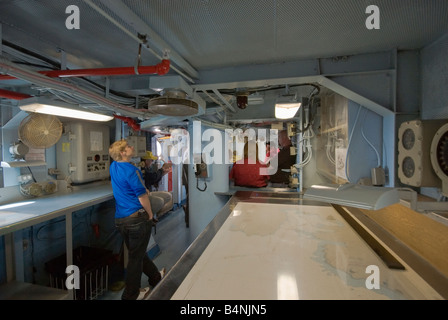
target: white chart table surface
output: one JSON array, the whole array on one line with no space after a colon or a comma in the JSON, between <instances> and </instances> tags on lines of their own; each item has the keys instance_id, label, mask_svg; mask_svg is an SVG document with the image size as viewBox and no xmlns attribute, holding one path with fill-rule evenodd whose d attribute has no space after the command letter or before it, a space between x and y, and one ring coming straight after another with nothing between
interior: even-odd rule
<instances>
[{"instance_id":1,"label":"white chart table surface","mask_svg":"<svg viewBox=\"0 0 448 320\"><path fill-rule=\"evenodd\" d=\"M385 264L366 243L332 207L303 205L240 202L236 206L171 298L175 300L219 300L336 299L340 300L349 299L444 299L415 272L403 263L405 270L389 269ZM378 275L379 290L371 287L376 283L373 275ZM373 273L367 268L372 266L379 268Z\"/></svg>"}]
</instances>

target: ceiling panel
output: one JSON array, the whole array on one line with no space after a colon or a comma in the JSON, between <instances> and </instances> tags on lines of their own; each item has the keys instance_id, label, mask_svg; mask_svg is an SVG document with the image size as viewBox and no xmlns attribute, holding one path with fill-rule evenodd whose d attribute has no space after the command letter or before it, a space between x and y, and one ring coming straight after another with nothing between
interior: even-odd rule
<instances>
[{"instance_id":1,"label":"ceiling panel","mask_svg":"<svg viewBox=\"0 0 448 320\"><path fill-rule=\"evenodd\" d=\"M247 0L241 1L205 0L153 0L149 1L125 0L125 4L131 9L195 68L199 70L229 66L267 63L389 50L393 48L404 49L420 48L448 32L448 0L420 0L374 1L381 11L381 29L372 31L365 28L366 8L370 1L348 0L331 1L323 0ZM37 1L24 0L20 1L4 1L0 3L0 22L3 27L3 39L55 56L59 47L66 51L72 64L87 67L128 65L135 62L138 44L91 7L83 1L49 0ZM65 26L65 8L72 4L78 5L81 13L81 30L67 30ZM112 13L101 1L91 1L133 33L138 33L132 27L132 21L123 21ZM158 60L144 51L144 56L149 63Z\"/></svg>"},{"instance_id":2,"label":"ceiling panel","mask_svg":"<svg viewBox=\"0 0 448 320\"><path fill-rule=\"evenodd\" d=\"M68 68L128 67L136 64L139 44L134 37L139 33L145 33L149 29L163 41L163 45L155 38L149 37L148 48L142 50L141 65L153 65L161 61L161 47L168 46L172 49L172 74L183 73L186 64L190 66L201 76L216 75L225 76L220 70L250 70L251 66L268 66L265 70L277 63L290 62L294 65L299 65L305 60L398 50L420 49L448 33L448 0L442 0L340 0L336 1L320 0L120 0L9 0L0 2L0 13L1 35L4 42L14 44L57 61L61 61L61 50L66 53ZM65 27L66 9L71 4L80 8L81 30L69 30ZM367 17L366 8L373 3L380 8L380 30L368 30L365 25ZM128 14L116 9L121 4L126 6L132 11ZM149 92L149 88L137 87L132 92ZM184 66L175 58L176 54L185 61ZM24 53L13 56L17 60L24 58ZM137 19L141 20L146 26L143 31ZM8 48L8 56L15 53ZM204 84L200 79L196 79L198 84ZM128 87L136 79L130 79ZM38 59L29 60L36 63Z\"/></svg>"}]
</instances>

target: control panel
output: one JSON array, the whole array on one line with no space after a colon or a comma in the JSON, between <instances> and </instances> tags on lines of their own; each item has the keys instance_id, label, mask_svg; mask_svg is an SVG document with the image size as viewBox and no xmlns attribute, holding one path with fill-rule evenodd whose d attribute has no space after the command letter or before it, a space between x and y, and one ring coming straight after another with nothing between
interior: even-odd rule
<instances>
[{"instance_id":1,"label":"control panel","mask_svg":"<svg viewBox=\"0 0 448 320\"><path fill-rule=\"evenodd\" d=\"M92 181L107 179L109 176L110 157L108 153L108 149L110 144L109 133L109 127L106 125L101 125L88 122L72 122L64 124L64 133L57 144L57 167L66 177L68 176L73 183L84 183Z\"/></svg>"}]
</instances>

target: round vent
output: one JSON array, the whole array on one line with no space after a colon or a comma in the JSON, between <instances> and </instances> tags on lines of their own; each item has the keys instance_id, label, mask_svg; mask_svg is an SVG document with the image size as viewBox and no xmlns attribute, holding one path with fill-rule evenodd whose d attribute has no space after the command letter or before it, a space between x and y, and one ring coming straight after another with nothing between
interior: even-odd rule
<instances>
[{"instance_id":1,"label":"round vent","mask_svg":"<svg viewBox=\"0 0 448 320\"><path fill-rule=\"evenodd\" d=\"M186 95L183 91L173 90L168 92L164 95L156 98L151 99L148 103L148 109L153 112L161 115L170 116L190 116L194 115L198 113L198 104L192 100L186 99Z\"/></svg>"},{"instance_id":2,"label":"round vent","mask_svg":"<svg viewBox=\"0 0 448 320\"><path fill-rule=\"evenodd\" d=\"M412 157L406 156L408 157L405 157L402 163L402 167L403 175L408 178L412 178L414 176L415 172L415 163Z\"/></svg>"},{"instance_id":3,"label":"round vent","mask_svg":"<svg viewBox=\"0 0 448 320\"><path fill-rule=\"evenodd\" d=\"M448 124L444 124L436 133L432 141L431 148L431 160L432 166L436 174L442 181L442 193L446 196L448 196Z\"/></svg>"},{"instance_id":4,"label":"round vent","mask_svg":"<svg viewBox=\"0 0 448 320\"><path fill-rule=\"evenodd\" d=\"M437 167L439 167L442 171L444 175L448 176L448 131L442 133L437 142L437 145L434 153L435 157L435 159L437 162Z\"/></svg>"},{"instance_id":5,"label":"round vent","mask_svg":"<svg viewBox=\"0 0 448 320\"><path fill-rule=\"evenodd\" d=\"M435 173L431 165L430 154L430 146L435 133L446 122L438 120L415 120L402 123L399 128L398 133L398 177L401 183L416 187L440 187L441 183L440 179Z\"/></svg>"},{"instance_id":6,"label":"round vent","mask_svg":"<svg viewBox=\"0 0 448 320\"><path fill-rule=\"evenodd\" d=\"M40 149L48 148L56 144L61 137L63 128L62 124L56 116L33 113L22 120L18 130L19 138L24 144L31 148Z\"/></svg>"}]
</instances>

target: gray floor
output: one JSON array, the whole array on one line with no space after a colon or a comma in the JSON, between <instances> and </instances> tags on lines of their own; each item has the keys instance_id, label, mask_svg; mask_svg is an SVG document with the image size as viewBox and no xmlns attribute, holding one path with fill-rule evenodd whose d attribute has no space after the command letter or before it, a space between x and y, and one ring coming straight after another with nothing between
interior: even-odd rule
<instances>
[{"instance_id":1,"label":"gray floor","mask_svg":"<svg viewBox=\"0 0 448 320\"><path fill-rule=\"evenodd\" d=\"M172 268L192 242L195 239L191 239L190 234L190 229L186 227L185 220L185 215L183 209L180 208L169 212L161 218L157 226L156 232L152 234L160 250L159 253L153 260L159 269L165 267L167 272ZM112 291L110 290L101 296L99 300L120 300L121 298L122 290L118 291ZM147 286L147 278L144 274L142 277L142 287Z\"/></svg>"}]
</instances>

